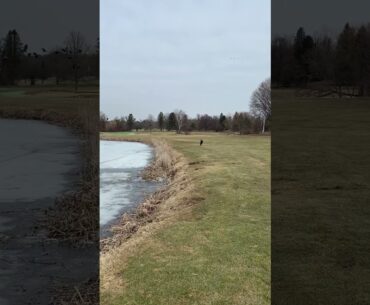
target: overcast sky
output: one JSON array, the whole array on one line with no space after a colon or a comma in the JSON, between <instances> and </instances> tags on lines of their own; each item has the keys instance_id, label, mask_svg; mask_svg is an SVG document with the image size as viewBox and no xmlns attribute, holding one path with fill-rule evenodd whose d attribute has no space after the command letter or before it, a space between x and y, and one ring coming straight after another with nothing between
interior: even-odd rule
<instances>
[{"instance_id":1,"label":"overcast sky","mask_svg":"<svg viewBox=\"0 0 370 305\"><path fill-rule=\"evenodd\" d=\"M62 45L69 32L73 30L81 32L84 36L89 44L95 44L99 34L99 0L5 0L1 0L0 19L0 38L4 38L8 31L12 29L16 29L20 35L22 42L28 45L30 51L40 52L42 48L50 48Z\"/></svg>"},{"instance_id":2,"label":"overcast sky","mask_svg":"<svg viewBox=\"0 0 370 305\"><path fill-rule=\"evenodd\" d=\"M370 22L369 12L370 10L370 0L352 0L350 1L324 0L272 0L272 35L294 35L299 27L303 26L308 34L314 34L318 32L331 35L335 35L341 31L347 22L353 25L357 25Z\"/></svg>"},{"instance_id":3,"label":"overcast sky","mask_svg":"<svg viewBox=\"0 0 370 305\"><path fill-rule=\"evenodd\" d=\"M215 114L239 111L247 111L250 95L259 83L270 76L270 0L159 0L155 1L135 0L108 0L100 3L101 52L101 110L111 118L131 114L142 120L150 114L156 115L161 111L167 113L181 108L191 116L201 113Z\"/></svg>"}]
</instances>

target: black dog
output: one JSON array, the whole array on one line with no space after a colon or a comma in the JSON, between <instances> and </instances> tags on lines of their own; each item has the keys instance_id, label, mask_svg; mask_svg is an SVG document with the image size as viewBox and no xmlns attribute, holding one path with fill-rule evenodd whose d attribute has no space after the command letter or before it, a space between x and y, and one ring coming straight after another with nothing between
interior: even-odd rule
<instances>
[{"instance_id":1,"label":"black dog","mask_svg":"<svg viewBox=\"0 0 370 305\"><path fill-rule=\"evenodd\" d=\"M203 140L201 138L200 143L200 147L203 143Z\"/></svg>"}]
</instances>

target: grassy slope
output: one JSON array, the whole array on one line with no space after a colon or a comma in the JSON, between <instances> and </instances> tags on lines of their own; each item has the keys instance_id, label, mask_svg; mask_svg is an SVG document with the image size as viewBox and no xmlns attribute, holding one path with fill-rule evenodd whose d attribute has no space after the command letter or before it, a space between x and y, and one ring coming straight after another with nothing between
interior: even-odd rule
<instances>
[{"instance_id":1,"label":"grassy slope","mask_svg":"<svg viewBox=\"0 0 370 305\"><path fill-rule=\"evenodd\" d=\"M270 138L258 136L239 136L212 134L175 135L171 133L158 133L152 133L153 137L164 137L175 149L183 154L189 162L201 162L188 167L195 187L193 191L206 199L194 206L190 216L180 218L175 222L161 229L148 241L139 245L125 265L117 262L115 268L126 284L113 292L102 291L102 304L135 304L139 305L152 304L255 304L270 304ZM138 138L145 139L148 135L131 136L132 139ZM200 137L206 142L203 146L199 146ZM120 137L119 133L108 135Z\"/></svg>"},{"instance_id":2,"label":"grassy slope","mask_svg":"<svg viewBox=\"0 0 370 305\"><path fill-rule=\"evenodd\" d=\"M272 298L275 304L368 304L370 279L369 264L369 233L370 214L368 190L368 184L370 180L370 133L369 129L370 101L365 99L334 99L292 98L293 92L273 91L274 109L272 147L272 279Z\"/></svg>"}]
</instances>

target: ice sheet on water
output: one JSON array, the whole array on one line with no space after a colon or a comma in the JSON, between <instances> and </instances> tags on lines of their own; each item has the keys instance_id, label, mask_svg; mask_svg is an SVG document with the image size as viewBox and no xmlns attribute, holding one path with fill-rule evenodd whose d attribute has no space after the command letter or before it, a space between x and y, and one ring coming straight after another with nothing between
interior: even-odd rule
<instances>
[{"instance_id":1,"label":"ice sheet on water","mask_svg":"<svg viewBox=\"0 0 370 305\"><path fill-rule=\"evenodd\" d=\"M152 156L152 151L150 147L146 145L141 143L131 142L109 141L100 141L100 168L106 169L111 168L141 168L146 166L150 160Z\"/></svg>"},{"instance_id":2,"label":"ice sheet on water","mask_svg":"<svg viewBox=\"0 0 370 305\"><path fill-rule=\"evenodd\" d=\"M36 200L49 197L54 197L66 190L71 189L70 183L71 177L66 175L70 173L78 171L80 167L79 150L79 141L77 137L73 136L69 130L40 121L24 120L0 119L0 136L2 143L0 154L0 162L1 166L0 175L0 202L24 202Z\"/></svg>"},{"instance_id":3,"label":"ice sheet on water","mask_svg":"<svg viewBox=\"0 0 370 305\"><path fill-rule=\"evenodd\" d=\"M105 141L100 141L100 226L104 227L124 212L132 208L143 199L145 195L153 191L158 184L144 181L140 177L140 171L144 169L149 163L152 158L153 154L151 147L141 143L131 142Z\"/></svg>"}]
</instances>

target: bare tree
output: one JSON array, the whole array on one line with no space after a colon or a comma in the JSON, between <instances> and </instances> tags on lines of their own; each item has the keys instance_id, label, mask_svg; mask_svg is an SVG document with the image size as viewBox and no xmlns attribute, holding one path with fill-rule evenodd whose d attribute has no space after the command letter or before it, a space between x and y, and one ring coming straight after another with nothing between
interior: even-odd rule
<instances>
[{"instance_id":1,"label":"bare tree","mask_svg":"<svg viewBox=\"0 0 370 305\"><path fill-rule=\"evenodd\" d=\"M106 131L107 127L108 117L102 112L100 112L100 131Z\"/></svg>"},{"instance_id":2,"label":"bare tree","mask_svg":"<svg viewBox=\"0 0 370 305\"><path fill-rule=\"evenodd\" d=\"M186 113L182 110L176 110L174 111L177 123L177 133L181 133L182 128L184 123L186 119Z\"/></svg>"},{"instance_id":3,"label":"bare tree","mask_svg":"<svg viewBox=\"0 0 370 305\"><path fill-rule=\"evenodd\" d=\"M253 92L250 103L250 108L253 114L254 115L261 118L263 122L262 131L263 132L265 132L265 128L266 122L270 120L271 114L271 92L270 79L267 79L261 83L257 89Z\"/></svg>"},{"instance_id":4,"label":"bare tree","mask_svg":"<svg viewBox=\"0 0 370 305\"><path fill-rule=\"evenodd\" d=\"M79 76L79 71L81 68L81 55L85 52L87 51L87 45L84 37L80 32L72 31L71 31L68 36L65 42L68 59L70 59L72 63L72 67L74 78L75 90L76 92L78 88Z\"/></svg>"}]
</instances>

